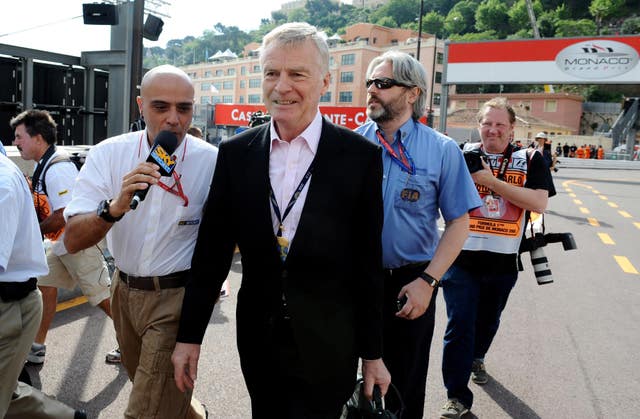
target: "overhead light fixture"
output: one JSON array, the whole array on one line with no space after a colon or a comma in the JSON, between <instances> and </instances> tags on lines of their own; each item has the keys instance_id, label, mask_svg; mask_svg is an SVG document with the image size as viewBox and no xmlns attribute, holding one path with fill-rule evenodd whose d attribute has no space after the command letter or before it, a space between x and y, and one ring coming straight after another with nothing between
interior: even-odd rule
<instances>
[{"instance_id":1,"label":"overhead light fixture","mask_svg":"<svg viewBox=\"0 0 640 419\"><path fill-rule=\"evenodd\" d=\"M84 24L97 25L118 25L118 17L116 5L104 3L89 3L87 4L83 4L83 18Z\"/></svg>"}]
</instances>

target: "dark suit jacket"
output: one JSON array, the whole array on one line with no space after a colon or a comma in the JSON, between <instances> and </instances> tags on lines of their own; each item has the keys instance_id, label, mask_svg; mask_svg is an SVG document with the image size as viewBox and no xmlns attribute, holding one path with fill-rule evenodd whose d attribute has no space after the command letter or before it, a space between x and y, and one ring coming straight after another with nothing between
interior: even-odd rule
<instances>
[{"instance_id":1,"label":"dark suit jacket","mask_svg":"<svg viewBox=\"0 0 640 419\"><path fill-rule=\"evenodd\" d=\"M237 299L237 341L244 376L250 392L255 391L252 385L264 371L260 367L270 346L269 326L280 312L282 293L286 296L294 337L302 357L304 376L326 396L331 390L341 397L351 395L356 376L358 357L374 359L382 356L382 297L381 234L383 215L381 188L382 166L380 148L352 131L323 120L322 130L308 191L301 218L286 261L282 262L278 255L270 210L269 189L269 156L270 144L269 123L246 131L221 144L215 172L192 262L191 277L186 289L178 338L178 342L201 343L222 283L227 278L236 242L242 257L242 282Z\"/></svg>"}]
</instances>

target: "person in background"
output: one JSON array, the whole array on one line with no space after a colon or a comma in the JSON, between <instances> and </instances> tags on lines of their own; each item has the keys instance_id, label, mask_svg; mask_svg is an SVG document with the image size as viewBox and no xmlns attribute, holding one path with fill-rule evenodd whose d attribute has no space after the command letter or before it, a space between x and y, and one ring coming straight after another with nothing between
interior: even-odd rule
<instances>
[{"instance_id":1,"label":"person in background","mask_svg":"<svg viewBox=\"0 0 640 419\"><path fill-rule=\"evenodd\" d=\"M468 234L468 211L482 205L460 150L453 140L422 124L417 120L424 114L427 97L427 73L421 64L407 53L390 51L370 61L367 72L367 116L371 120L355 130L382 147L384 216L382 239L385 282L383 361L388 368L405 404L404 419L421 419L423 414L430 348L433 334L438 283L458 254ZM445 221L445 228L440 239L436 222L441 212ZM399 411L397 400L392 398L386 402L391 411ZM395 302L404 300L400 305Z\"/></svg>"},{"instance_id":2,"label":"person in background","mask_svg":"<svg viewBox=\"0 0 640 419\"><path fill-rule=\"evenodd\" d=\"M260 57L264 101L272 120L222 142L219 157L187 283L176 347L173 355L174 375L179 388L191 388L196 377L201 343L222 283L227 278L236 244L242 255L242 280L237 303L237 343L243 375L250 397L253 418L312 419L338 418L356 383L358 364L361 357L365 394L371 398L375 383L386 393L391 378L382 360L382 278L381 255L382 203L381 191L382 167L380 149L358 134L325 120L319 110L320 99L330 86L328 45L316 28L306 23L288 23L275 28L264 37Z\"/></svg>"},{"instance_id":3,"label":"person in background","mask_svg":"<svg viewBox=\"0 0 640 419\"><path fill-rule=\"evenodd\" d=\"M197 138L201 139L205 138L204 137L202 130L199 127L195 126L190 126L188 130L187 129L187 133Z\"/></svg>"},{"instance_id":4,"label":"person in background","mask_svg":"<svg viewBox=\"0 0 640 419\"><path fill-rule=\"evenodd\" d=\"M64 214L67 219L65 245L71 253L97 244L105 235L116 266L111 292L113 318L124 367L133 383L124 417L133 418L147 417L172 419L183 418L203 418L207 414L202 404L192 397L192 391L180 392L173 379L173 368L170 359L175 343L183 296L204 204L216 163L217 148L186 133L193 116L194 87L188 75L178 68L168 65L162 65L149 70L143 78L137 103L146 123L146 130L127 133L101 142L90 150ZM177 147L171 157L174 168L172 175L161 177L158 165L145 161L160 132L164 135L177 137ZM146 200L140 202L136 210L132 211L131 204L135 191L148 189Z\"/></svg>"},{"instance_id":5,"label":"person in background","mask_svg":"<svg viewBox=\"0 0 640 419\"><path fill-rule=\"evenodd\" d=\"M36 277L46 275L48 270L45 254L42 244L39 225L33 204L32 195L25 179L19 168L4 155L0 154L0 234L0 314L0 323L2 330L0 337L0 418L29 418L86 419L86 414L82 411L77 411L50 397L18 379L39 326L42 312L42 301Z\"/></svg>"},{"instance_id":6,"label":"person in background","mask_svg":"<svg viewBox=\"0 0 640 419\"><path fill-rule=\"evenodd\" d=\"M63 243L65 221L62 213L70 200L78 170L65 151L56 147L57 125L49 113L44 110L26 110L10 120L10 126L14 133L14 142L22 158L36 163L32 179L32 189L34 193L45 195L50 211L49 216L40 220L40 229L44 238L49 274L38 279L38 286L42 294L43 306L42 320L26 361L35 364L44 364L46 352L46 336L56 311L58 288L73 290L78 285L91 305L99 307L107 316L111 317L110 300L110 278L108 268L101 249L96 245L74 254L69 254ZM120 353L117 348L106 355L106 362L113 363L120 363Z\"/></svg>"},{"instance_id":7,"label":"person in background","mask_svg":"<svg viewBox=\"0 0 640 419\"><path fill-rule=\"evenodd\" d=\"M518 275L517 261L519 248L527 220L526 211L544 212L547 204L550 172L541 154L533 150L514 150L509 141L514 129L516 118L514 110L504 98L494 98L484 103L477 115L481 143L472 147L485 155L481 169L471 174L484 205L470 212L470 233L459 255L441 281L448 319L444 339L442 372L448 400L440 411L440 419L458 419L468 412L473 402L473 394L468 386L469 377L475 383L481 385L489 382L485 364L485 357L498 330L501 315Z\"/></svg>"}]
</instances>

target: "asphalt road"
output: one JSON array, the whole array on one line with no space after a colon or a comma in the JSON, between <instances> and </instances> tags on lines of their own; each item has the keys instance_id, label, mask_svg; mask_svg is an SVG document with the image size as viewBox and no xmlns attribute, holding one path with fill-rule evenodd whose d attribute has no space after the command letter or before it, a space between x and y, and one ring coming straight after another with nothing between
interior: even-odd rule
<instances>
[{"instance_id":1,"label":"asphalt road","mask_svg":"<svg viewBox=\"0 0 640 419\"><path fill-rule=\"evenodd\" d=\"M525 267L507 305L500 329L486 360L491 381L483 386L471 385L476 401L468 418L632 418L640 416L640 294L640 251L638 247L640 232L640 171L562 168L554 177L559 194L551 200L546 218L547 232L572 232L578 246L578 250L564 251L560 243L549 244L545 249L553 270L554 283L538 287L527 255L523 258ZM46 392L75 407L86 409L91 418L120 418L127 402L130 384L122 367L104 364L104 354L116 346L112 322L101 312L85 303L59 312L55 318L47 340L47 359L43 367L28 367L34 382ZM210 418L250 418L249 402L240 371L235 342L235 296L240 284L241 265L236 260L230 273L231 294L216 307L206 334L195 395L210 408ZM436 418L439 409L446 400L440 370L442 339L446 318L444 302L439 294L425 410L425 418Z\"/></svg>"}]
</instances>

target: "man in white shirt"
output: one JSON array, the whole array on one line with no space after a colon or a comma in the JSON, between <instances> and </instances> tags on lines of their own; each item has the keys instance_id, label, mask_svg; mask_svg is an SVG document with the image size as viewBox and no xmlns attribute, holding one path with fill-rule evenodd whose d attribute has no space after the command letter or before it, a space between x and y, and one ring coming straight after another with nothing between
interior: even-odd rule
<instances>
[{"instance_id":1,"label":"man in white shirt","mask_svg":"<svg viewBox=\"0 0 640 419\"><path fill-rule=\"evenodd\" d=\"M186 133L193 117L194 90L189 76L177 67L162 65L147 72L141 81L141 94L137 100L140 112L146 123L146 130L125 134L105 140L91 149L76 184L71 201L64 212L68 224L64 243L71 253L93 245L105 237L117 268L112 287L112 309L116 333L122 354L122 361L133 384L125 418L153 417L166 418L205 417L205 412L201 404L191 397L191 392L182 393L176 387L172 374L171 354L174 348L186 277L190 264L204 204L208 193L217 155L217 148ZM175 165L173 175L161 177L158 165L146 162L153 144L162 131L168 131L177 137L178 143L171 159ZM130 206L135 191L148 189L146 199L133 211Z\"/></svg>"},{"instance_id":2,"label":"man in white shirt","mask_svg":"<svg viewBox=\"0 0 640 419\"><path fill-rule=\"evenodd\" d=\"M64 228L65 222L63 216L64 209L71 199L71 194L78 170L65 151L56 148L57 126L50 114L44 110L26 110L10 120L10 125L14 132L14 142L23 159L37 162L32 179L32 188L35 193L46 196L47 206L46 214L42 214L42 208L36 208L39 219L41 232L44 237L49 274L38 278L38 286L42 293L43 305L42 321L27 359L29 363L38 364L44 363L46 351L45 339L56 310L58 288L65 288L71 290L79 286L91 305L100 307L107 316L111 316L109 297L110 276L101 249L96 245L75 254L69 254L63 244ZM109 362L119 362L119 353L115 350L106 355Z\"/></svg>"},{"instance_id":3,"label":"man in white shirt","mask_svg":"<svg viewBox=\"0 0 640 419\"><path fill-rule=\"evenodd\" d=\"M0 155L0 238L0 317L0 417L76 419L86 418L85 412L79 412L47 396L30 386L17 381L39 325L42 311L42 300L36 285L36 277L47 274L48 270L31 193L19 168L4 155Z\"/></svg>"}]
</instances>

